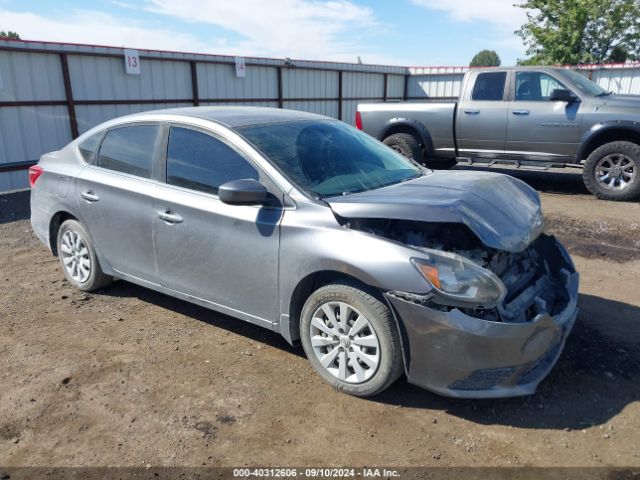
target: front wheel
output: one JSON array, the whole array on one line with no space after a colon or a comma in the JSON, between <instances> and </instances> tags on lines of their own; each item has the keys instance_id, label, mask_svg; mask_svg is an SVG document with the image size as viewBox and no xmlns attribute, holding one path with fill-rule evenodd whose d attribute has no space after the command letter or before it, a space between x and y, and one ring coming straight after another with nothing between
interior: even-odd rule
<instances>
[{"instance_id":1,"label":"front wheel","mask_svg":"<svg viewBox=\"0 0 640 480\"><path fill-rule=\"evenodd\" d=\"M633 200L640 197L640 176L638 172L640 165L640 146L634 143L625 141L616 141L604 145L598 148L591 153L584 164L583 177L584 184L591 193L601 199L619 201Z\"/></svg>"},{"instance_id":2,"label":"front wheel","mask_svg":"<svg viewBox=\"0 0 640 480\"><path fill-rule=\"evenodd\" d=\"M402 354L399 337L393 316L387 305L377 298L365 286L349 281L341 281L324 286L314 292L308 299L303 307L301 319L301 341L307 357L314 368L324 380L338 390L357 396L366 397L382 392L398 379L403 370Z\"/></svg>"}]
</instances>

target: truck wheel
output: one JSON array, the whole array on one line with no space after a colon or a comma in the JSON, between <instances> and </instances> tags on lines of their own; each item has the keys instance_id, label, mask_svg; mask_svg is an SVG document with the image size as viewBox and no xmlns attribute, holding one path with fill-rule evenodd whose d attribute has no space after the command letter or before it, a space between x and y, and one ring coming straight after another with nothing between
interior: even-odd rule
<instances>
[{"instance_id":1,"label":"truck wheel","mask_svg":"<svg viewBox=\"0 0 640 480\"><path fill-rule=\"evenodd\" d=\"M615 141L601 146L591 153L584 164L583 177L584 184L590 192L600 199L619 201L633 200L640 197L640 176L638 172L640 165L640 146L634 143L625 141Z\"/></svg>"},{"instance_id":2,"label":"truck wheel","mask_svg":"<svg viewBox=\"0 0 640 480\"><path fill-rule=\"evenodd\" d=\"M403 370L402 354L399 336L392 313L386 304L367 291L367 287L353 281L346 280L335 282L320 288L310 295L302 309L300 329L302 344L307 357L314 368L324 380L338 390L355 396L366 397L382 392L398 379Z\"/></svg>"},{"instance_id":3,"label":"truck wheel","mask_svg":"<svg viewBox=\"0 0 640 480\"><path fill-rule=\"evenodd\" d=\"M57 249L61 266L66 279L77 288L84 291L92 291L106 286L112 282L113 278L103 273L89 235L83 225L75 220L66 220L59 229L57 239Z\"/></svg>"},{"instance_id":4,"label":"truck wheel","mask_svg":"<svg viewBox=\"0 0 640 480\"><path fill-rule=\"evenodd\" d=\"M406 133L397 133L389 136L383 140L383 143L404 156L418 163L422 163L422 150L418 141L413 135Z\"/></svg>"}]
</instances>

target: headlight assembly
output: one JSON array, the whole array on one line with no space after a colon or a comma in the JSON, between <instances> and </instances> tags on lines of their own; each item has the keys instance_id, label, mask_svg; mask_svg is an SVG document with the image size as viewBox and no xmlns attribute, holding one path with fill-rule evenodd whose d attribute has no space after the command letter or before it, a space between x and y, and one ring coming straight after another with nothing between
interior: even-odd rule
<instances>
[{"instance_id":1,"label":"headlight assembly","mask_svg":"<svg viewBox=\"0 0 640 480\"><path fill-rule=\"evenodd\" d=\"M457 254L427 249L420 249L427 254L428 258L412 258L411 260L414 265L433 288L436 294L434 300L438 303L454 306L484 308L492 308L498 305L506 295L506 288L498 276L473 262Z\"/></svg>"}]
</instances>

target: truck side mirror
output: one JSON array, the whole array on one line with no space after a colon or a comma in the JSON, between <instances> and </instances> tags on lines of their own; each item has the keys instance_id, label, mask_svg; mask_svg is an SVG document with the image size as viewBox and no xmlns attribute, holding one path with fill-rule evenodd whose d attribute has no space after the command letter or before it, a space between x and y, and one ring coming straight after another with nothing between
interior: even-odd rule
<instances>
[{"instance_id":1,"label":"truck side mirror","mask_svg":"<svg viewBox=\"0 0 640 480\"><path fill-rule=\"evenodd\" d=\"M554 89L551 93L550 97L550 101L560 101L569 103L573 103L580 102L579 98L569 90L565 89Z\"/></svg>"}]
</instances>

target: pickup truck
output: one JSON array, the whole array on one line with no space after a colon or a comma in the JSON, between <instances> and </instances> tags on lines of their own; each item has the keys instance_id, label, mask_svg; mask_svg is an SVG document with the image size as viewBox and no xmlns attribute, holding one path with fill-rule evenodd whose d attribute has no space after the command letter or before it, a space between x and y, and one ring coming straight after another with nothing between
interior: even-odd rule
<instances>
[{"instance_id":1,"label":"pickup truck","mask_svg":"<svg viewBox=\"0 0 640 480\"><path fill-rule=\"evenodd\" d=\"M395 102L358 104L356 116L356 126L412 160L434 167L449 168L459 160L482 163L512 163L518 166L556 167L571 166L582 167L584 183L588 190L599 198L610 200L631 200L640 198L640 96L613 95L579 73L563 68L539 67L471 69L463 78L459 100L449 102Z\"/></svg>"}]
</instances>

